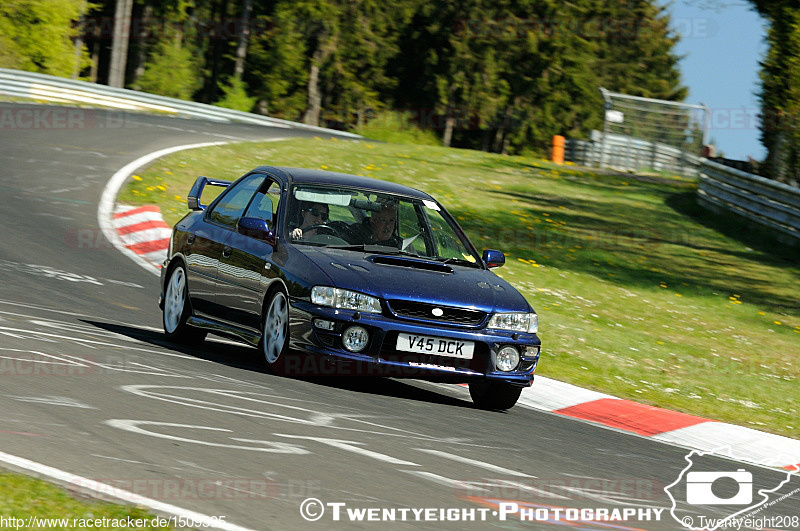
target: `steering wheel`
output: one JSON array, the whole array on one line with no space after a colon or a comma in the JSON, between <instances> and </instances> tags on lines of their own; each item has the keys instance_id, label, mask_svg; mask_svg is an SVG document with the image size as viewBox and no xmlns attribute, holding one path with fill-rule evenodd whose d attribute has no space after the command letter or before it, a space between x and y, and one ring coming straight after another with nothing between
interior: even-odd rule
<instances>
[{"instance_id":1,"label":"steering wheel","mask_svg":"<svg viewBox=\"0 0 800 531\"><path fill-rule=\"evenodd\" d=\"M311 225L303 229L304 233L307 233L308 231L315 230L317 231L317 235L323 235L325 234L334 236L338 236L337 230L333 227L329 225L323 224L314 224L316 225Z\"/></svg>"}]
</instances>

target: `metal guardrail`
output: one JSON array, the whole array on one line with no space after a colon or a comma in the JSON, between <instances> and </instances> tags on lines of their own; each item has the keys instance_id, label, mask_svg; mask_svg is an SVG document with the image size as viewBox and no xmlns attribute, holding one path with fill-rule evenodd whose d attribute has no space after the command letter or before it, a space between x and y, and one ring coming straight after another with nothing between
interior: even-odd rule
<instances>
[{"instance_id":1,"label":"metal guardrail","mask_svg":"<svg viewBox=\"0 0 800 531\"><path fill-rule=\"evenodd\" d=\"M700 204L708 209L730 211L768 228L788 242L800 244L800 189L792 186L752 174L684 152L672 146L619 135L608 134L604 143L600 132L593 132L592 140L567 140L566 159L585 166L606 167L623 171L640 171L644 169L673 172L680 175L695 177L699 180L697 196Z\"/></svg>"},{"instance_id":2,"label":"metal guardrail","mask_svg":"<svg viewBox=\"0 0 800 531\"><path fill-rule=\"evenodd\" d=\"M126 89L115 88L97 84L36 73L0 68L0 94L29 99L78 104L88 104L125 110L154 112L205 119L222 122L239 122L272 127L301 129L356 138L363 138L359 135L245 112Z\"/></svg>"},{"instance_id":3,"label":"metal guardrail","mask_svg":"<svg viewBox=\"0 0 800 531\"><path fill-rule=\"evenodd\" d=\"M670 145L652 142L624 135L607 134L604 143L600 132L593 131L592 140L567 140L565 158L577 164L594 167L609 168L622 171L663 171L688 176L698 176L699 156L688 153Z\"/></svg>"},{"instance_id":4,"label":"metal guardrail","mask_svg":"<svg viewBox=\"0 0 800 531\"><path fill-rule=\"evenodd\" d=\"M792 238L794 243L800 243L800 189L701 158L699 169L700 173L698 191L698 199L701 205L714 209L728 210Z\"/></svg>"}]
</instances>

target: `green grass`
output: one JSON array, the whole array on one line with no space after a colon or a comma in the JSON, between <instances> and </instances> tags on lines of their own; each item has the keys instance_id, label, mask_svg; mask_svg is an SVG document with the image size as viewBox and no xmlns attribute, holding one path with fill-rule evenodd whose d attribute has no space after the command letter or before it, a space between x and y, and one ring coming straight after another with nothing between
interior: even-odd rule
<instances>
[{"instance_id":1,"label":"green grass","mask_svg":"<svg viewBox=\"0 0 800 531\"><path fill-rule=\"evenodd\" d=\"M694 182L684 179L599 173L570 166L558 166L541 160L435 147L339 141L319 138L256 144L237 144L178 153L153 163L119 195L122 203L159 203L171 225L186 212L184 196L198 174L232 180L261 163L344 171L402 183L431 193L455 215L478 248L499 248L507 254L507 265L497 271L528 298L540 316L540 334L544 347L539 374L646 403L796 437L800 434L798 370L800 351L799 251L773 242L766 233L751 228L734 217L713 215L696 206Z\"/></svg>"},{"instance_id":2,"label":"green grass","mask_svg":"<svg viewBox=\"0 0 800 531\"><path fill-rule=\"evenodd\" d=\"M27 519L31 517L47 519L68 519L68 525L62 526L56 525L50 529L71 529L79 527L73 525L74 519L97 520L113 520L141 519L152 523L154 515L138 507L118 505L99 501L78 499L65 490L43 481L16 474L0 471L0 513L6 520L11 517L26 520L25 526L20 527L27 530ZM165 529L148 525L138 529ZM112 524L101 528L112 528ZM33 525L32 529L43 527ZM133 529L123 526L122 529Z\"/></svg>"}]
</instances>

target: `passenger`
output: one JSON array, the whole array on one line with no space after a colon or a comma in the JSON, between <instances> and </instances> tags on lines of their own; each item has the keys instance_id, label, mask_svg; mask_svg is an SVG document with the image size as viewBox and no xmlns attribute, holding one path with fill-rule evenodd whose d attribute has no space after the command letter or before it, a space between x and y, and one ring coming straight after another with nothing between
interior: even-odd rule
<instances>
[{"instance_id":1,"label":"passenger","mask_svg":"<svg viewBox=\"0 0 800 531\"><path fill-rule=\"evenodd\" d=\"M290 237L293 241L311 237L317 235L317 229L305 230L309 227L316 225L323 225L327 223L329 214L329 206L324 203L315 203L301 202L301 222L299 227L293 228L290 232Z\"/></svg>"}]
</instances>

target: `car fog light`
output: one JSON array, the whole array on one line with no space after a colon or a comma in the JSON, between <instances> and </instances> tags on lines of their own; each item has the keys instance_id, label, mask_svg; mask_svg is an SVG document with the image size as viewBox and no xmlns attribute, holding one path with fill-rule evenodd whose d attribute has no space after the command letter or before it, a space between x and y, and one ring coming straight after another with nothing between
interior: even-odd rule
<instances>
[{"instance_id":1,"label":"car fog light","mask_svg":"<svg viewBox=\"0 0 800 531\"><path fill-rule=\"evenodd\" d=\"M369 335L366 329L360 326L351 326L345 330L342 336L342 341L345 348L352 352L360 352L366 347L369 339Z\"/></svg>"},{"instance_id":2,"label":"car fog light","mask_svg":"<svg viewBox=\"0 0 800 531\"><path fill-rule=\"evenodd\" d=\"M326 320L320 319L314 319L314 324L317 328L328 331L333 330L334 326L335 326L334 322Z\"/></svg>"},{"instance_id":3,"label":"car fog light","mask_svg":"<svg viewBox=\"0 0 800 531\"><path fill-rule=\"evenodd\" d=\"M497 367L500 371L507 372L514 370L519 363L519 354L516 348L512 346L504 346L499 351L497 355Z\"/></svg>"}]
</instances>

